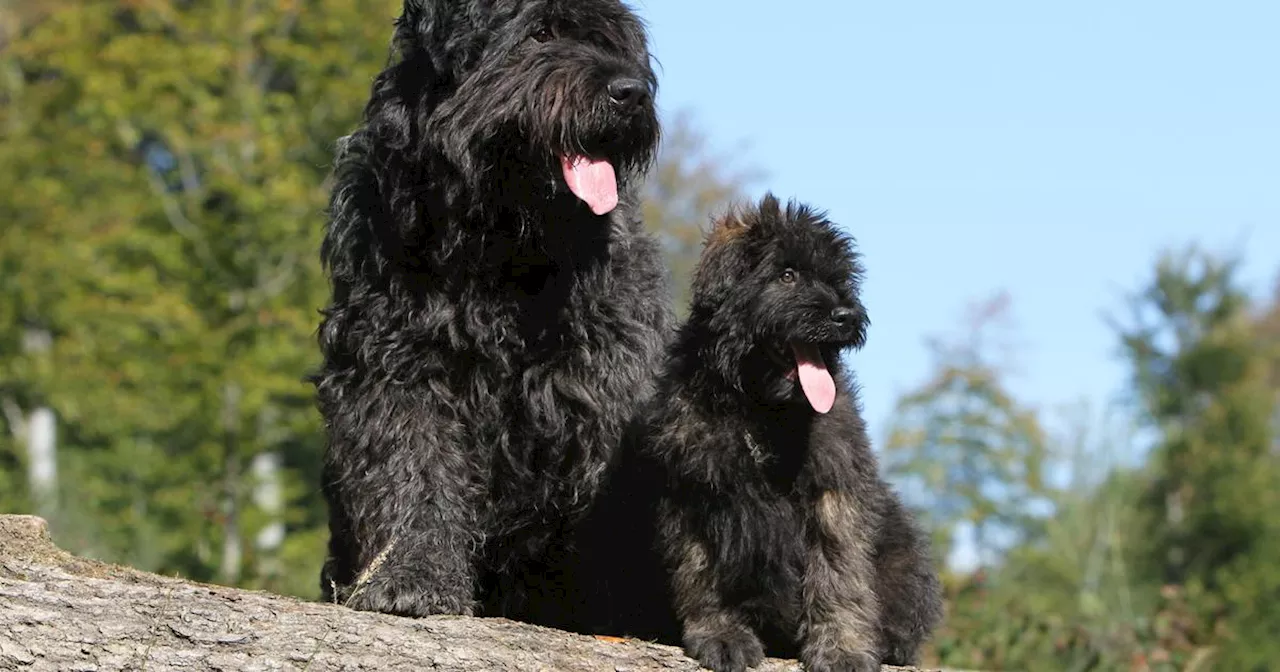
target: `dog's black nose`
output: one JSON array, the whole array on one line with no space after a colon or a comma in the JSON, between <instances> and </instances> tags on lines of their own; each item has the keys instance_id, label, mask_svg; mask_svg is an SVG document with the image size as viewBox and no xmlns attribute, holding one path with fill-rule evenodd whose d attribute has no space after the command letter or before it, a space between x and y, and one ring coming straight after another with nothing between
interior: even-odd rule
<instances>
[{"instance_id":1,"label":"dog's black nose","mask_svg":"<svg viewBox=\"0 0 1280 672\"><path fill-rule=\"evenodd\" d=\"M832 322L842 327L847 327L852 325L856 317L856 311L846 307L837 307L832 312L830 318Z\"/></svg>"},{"instance_id":2,"label":"dog's black nose","mask_svg":"<svg viewBox=\"0 0 1280 672\"><path fill-rule=\"evenodd\" d=\"M630 78L620 78L612 80L608 87L608 92L611 99L620 106L629 107L636 107L645 101L649 96L648 88L641 80Z\"/></svg>"}]
</instances>

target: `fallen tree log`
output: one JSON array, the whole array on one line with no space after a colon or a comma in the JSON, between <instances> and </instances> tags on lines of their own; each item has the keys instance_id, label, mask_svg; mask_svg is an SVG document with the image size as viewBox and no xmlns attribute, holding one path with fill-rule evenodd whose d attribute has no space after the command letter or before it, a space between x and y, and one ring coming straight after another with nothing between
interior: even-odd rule
<instances>
[{"instance_id":1,"label":"fallen tree log","mask_svg":"<svg viewBox=\"0 0 1280 672\"><path fill-rule=\"evenodd\" d=\"M517 670L628 672L698 670L699 666L675 648L645 642L588 637L499 619L455 617L412 619L356 611L338 606L164 577L76 557L54 546L42 519L29 516L0 516L0 669L77 671L152 670L170 669L236 671L275 670L439 670L453 672ZM797 662L770 659L757 669L761 672L799 671Z\"/></svg>"}]
</instances>

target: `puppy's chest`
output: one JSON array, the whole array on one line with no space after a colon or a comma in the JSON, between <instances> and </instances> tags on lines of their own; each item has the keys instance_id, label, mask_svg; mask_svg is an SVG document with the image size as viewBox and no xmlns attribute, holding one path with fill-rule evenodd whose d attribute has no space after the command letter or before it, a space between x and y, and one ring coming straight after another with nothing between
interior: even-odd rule
<instances>
[{"instance_id":1,"label":"puppy's chest","mask_svg":"<svg viewBox=\"0 0 1280 672\"><path fill-rule=\"evenodd\" d=\"M721 554L721 558L736 557L743 566L737 569L744 571L775 573L797 564L801 556L809 518L806 500L803 494L804 485L793 476L780 476L776 464L764 463L743 463L732 481L733 486L709 509L708 530L713 544L722 549L737 549L737 553Z\"/></svg>"},{"instance_id":2,"label":"puppy's chest","mask_svg":"<svg viewBox=\"0 0 1280 672\"><path fill-rule=\"evenodd\" d=\"M721 558L736 557L746 571L777 571L781 566L792 564L801 553L811 507L806 494L811 488L804 466L804 450L780 450L775 437L739 429L722 435L721 444L729 450L716 456L705 454L700 457L717 462L704 467L716 472L720 486L712 502L706 502L707 532L711 543L723 549L738 549L737 553L721 554Z\"/></svg>"}]
</instances>

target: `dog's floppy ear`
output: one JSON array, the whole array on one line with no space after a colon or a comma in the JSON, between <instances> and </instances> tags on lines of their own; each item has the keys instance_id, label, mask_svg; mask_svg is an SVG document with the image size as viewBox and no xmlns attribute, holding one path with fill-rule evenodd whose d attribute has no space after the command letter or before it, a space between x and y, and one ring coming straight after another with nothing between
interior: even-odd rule
<instances>
[{"instance_id":1,"label":"dog's floppy ear","mask_svg":"<svg viewBox=\"0 0 1280 672\"><path fill-rule=\"evenodd\" d=\"M405 0L400 17L395 22L395 47L402 57L408 59L420 59L424 56L429 59L437 73L457 77L471 66L476 49L463 37L474 34L472 19L465 10L467 4L456 0Z\"/></svg>"}]
</instances>

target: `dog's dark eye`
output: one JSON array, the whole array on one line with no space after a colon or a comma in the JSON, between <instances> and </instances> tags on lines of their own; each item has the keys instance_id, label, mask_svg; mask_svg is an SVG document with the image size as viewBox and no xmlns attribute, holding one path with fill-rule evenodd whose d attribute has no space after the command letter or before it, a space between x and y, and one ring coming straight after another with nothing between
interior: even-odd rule
<instances>
[{"instance_id":1,"label":"dog's dark eye","mask_svg":"<svg viewBox=\"0 0 1280 672\"><path fill-rule=\"evenodd\" d=\"M797 273L792 268L786 268L781 274L779 278L781 282L788 284L794 283L798 277Z\"/></svg>"},{"instance_id":2,"label":"dog's dark eye","mask_svg":"<svg viewBox=\"0 0 1280 672\"><path fill-rule=\"evenodd\" d=\"M544 43L555 39L555 35L553 31L550 27L542 27L531 35L532 39L540 43Z\"/></svg>"}]
</instances>

